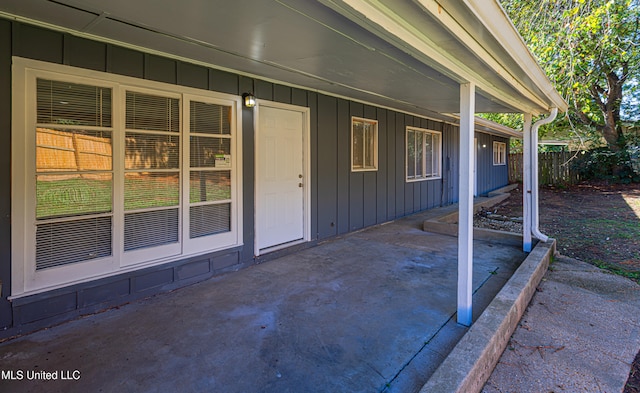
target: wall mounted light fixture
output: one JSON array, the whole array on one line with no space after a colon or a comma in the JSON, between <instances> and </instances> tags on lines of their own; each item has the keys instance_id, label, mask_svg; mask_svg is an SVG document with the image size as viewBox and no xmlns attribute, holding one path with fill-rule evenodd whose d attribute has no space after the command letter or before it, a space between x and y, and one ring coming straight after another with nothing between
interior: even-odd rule
<instances>
[{"instance_id":1,"label":"wall mounted light fixture","mask_svg":"<svg viewBox=\"0 0 640 393\"><path fill-rule=\"evenodd\" d=\"M256 104L256 100L255 96L251 93L245 93L242 95L243 99L243 103L245 107L249 108L253 108Z\"/></svg>"}]
</instances>

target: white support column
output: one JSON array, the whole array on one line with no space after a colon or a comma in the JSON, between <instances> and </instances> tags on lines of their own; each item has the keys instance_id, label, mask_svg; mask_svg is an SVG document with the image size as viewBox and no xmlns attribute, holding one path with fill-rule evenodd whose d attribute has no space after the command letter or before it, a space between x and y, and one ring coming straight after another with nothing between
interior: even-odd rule
<instances>
[{"instance_id":1,"label":"white support column","mask_svg":"<svg viewBox=\"0 0 640 393\"><path fill-rule=\"evenodd\" d=\"M472 289L473 261L473 208L474 178L473 174L474 158L474 131L475 101L475 83L465 83L460 86L460 153L459 194L458 245L458 268L457 291L457 323L470 327L472 321Z\"/></svg>"},{"instance_id":2,"label":"white support column","mask_svg":"<svg viewBox=\"0 0 640 393\"><path fill-rule=\"evenodd\" d=\"M524 115L523 134L523 252L530 252L532 249L532 181L531 161L533 144L531 139L532 135L531 129L532 123L532 115L525 113Z\"/></svg>"}]
</instances>

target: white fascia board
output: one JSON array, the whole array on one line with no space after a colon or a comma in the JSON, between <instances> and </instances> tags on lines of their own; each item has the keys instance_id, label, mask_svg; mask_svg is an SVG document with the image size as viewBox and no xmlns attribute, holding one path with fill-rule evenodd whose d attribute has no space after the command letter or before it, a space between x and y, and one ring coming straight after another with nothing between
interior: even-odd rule
<instances>
[{"instance_id":1,"label":"white fascia board","mask_svg":"<svg viewBox=\"0 0 640 393\"><path fill-rule=\"evenodd\" d=\"M474 118L474 122L476 129L481 128L479 131L489 130L494 133L501 136L506 136L520 139L524 137L522 132L501 124L481 117L475 116ZM455 113L449 113L445 115L455 118L460 122L460 115Z\"/></svg>"},{"instance_id":2,"label":"white fascia board","mask_svg":"<svg viewBox=\"0 0 640 393\"><path fill-rule=\"evenodd\" d=\"M492 121L490 120L479 117L475 117L475 126L480 127L486 128L495 132L501 135L507 136L515 138L522 138L523 134L522 132Z\"/></svg>"},{"instance_id":3,"label":"white fascia board","mask_svg":"<svg viewBox=\"0 0 640 393\"><path fill-rule=\"evenodd\" d=\"M398 14L378 0L318 0L322 3L380 37L419 58L427 60L426 64L460 83L474 82L478 89L499 100L523 112L537 114L544 112L549 108L549 104L532 93L503 67L449 14L435 0L416 0L429 14L441 23L443 27L450 31L455 38L464 44L483 61L491 67L495 73L504 79L521 94L521 98L513 96L502 91L465 64L464 59L458 59L449 53L414 26L410 25Z\"/></svg>"},{"instance_id":4,"label":"white fascia board","mask_svg":"<svg viewBox=\"0 0 640 393\"><path fill-rule=\"evenodd\" d=\"M548 106L557 108L562 112L566 112L568 105L554 87L545 73L541 68L533 55L524 42L524 41L502 7L497 1L475 0L462 0L467 7L515 60L520 65L527 75L541 91L545 93L547 97L550 101Z\"/></svg>"}]
</instances>

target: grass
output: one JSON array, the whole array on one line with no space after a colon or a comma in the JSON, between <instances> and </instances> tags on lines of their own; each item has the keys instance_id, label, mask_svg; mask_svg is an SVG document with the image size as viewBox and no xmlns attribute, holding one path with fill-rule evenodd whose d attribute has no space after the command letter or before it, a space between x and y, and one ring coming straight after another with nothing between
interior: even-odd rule
<instances>
[{"instance_id":1,"label":"grass","mask_svg":"<svg viewBox=\"0 0 640 393\"><path fill-rule=\"evenodd\" d=\"M625 269L621 268L618 266L598 260L590 261L597 267L608 271L614 274L618 275L634 280L640 284L640 271L632 271Z\"/></svg>"}]
</instances>

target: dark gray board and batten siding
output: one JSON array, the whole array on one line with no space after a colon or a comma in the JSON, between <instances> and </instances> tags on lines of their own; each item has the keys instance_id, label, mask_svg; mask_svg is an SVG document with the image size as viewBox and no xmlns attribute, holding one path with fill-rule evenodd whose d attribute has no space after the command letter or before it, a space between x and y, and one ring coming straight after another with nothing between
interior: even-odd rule
<instances>
[{"instance_id":1,"label":"dark gray board and batten siding","mask_svg":"<svg viewBox=\"0 0 640 393\"><path fill-rule=\"evenodd\" d=\"M15 56L236 95L253 91L258 98L310 108L311 166L311 234L313 242L398 218L412 213L457 201L458 132L455 126L343 99L282 85L87 39L18 22L0 19L0 155L0 243L0 279L3 283L0 306L0 337L30 331L81 315L207 279L218 274L239 269L254 263L254 217L255 139L253 110L242 109L242 127L243 246L67 287L10 301L11 283L11 228L10 223L11 201L11 61ZM443 179L416 182L405 182L405 129L408 125L442 131L443 151ZM378 120L378 170L370 172L351 172L350 159L351 116ZM497 171L492 167L478 169L482 182L481 192L497 188L507 183L506 172ZM489 146L492 140L508 141L485 134L478 134ZM481 157L483 165L492 155Z\"/></svg>"}]
</instances>

